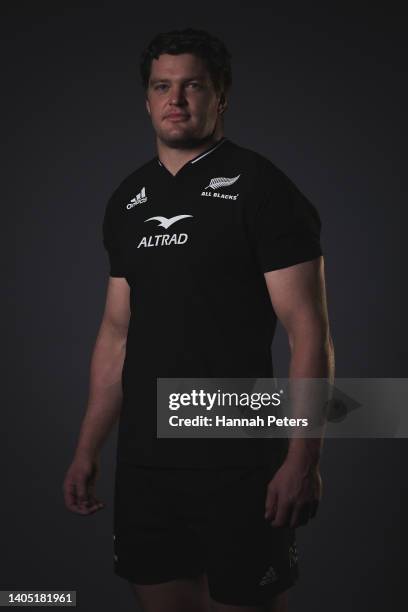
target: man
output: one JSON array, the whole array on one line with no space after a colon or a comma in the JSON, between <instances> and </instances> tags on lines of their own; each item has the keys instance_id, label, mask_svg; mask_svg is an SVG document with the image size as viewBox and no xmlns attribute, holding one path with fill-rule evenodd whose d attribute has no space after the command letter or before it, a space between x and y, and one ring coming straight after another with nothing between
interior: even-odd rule
<instances>
[{"instance_id":1,"label":"man","mask_svg":"<svg viewBox=\"0 0 408 612\"><path fill-rule=\"evenodd\" d=\"M110 272L105 309L91 363L89 400L74 458L64 481L65 506L76 513L91 514L104 506L94 495L101 446L120 414L115 487L114 548L114 571L129 582L144 612L203 612L210 609L216 612L286 611L288 590L298 579L295 529L315 515L321 495L319 465L321 439L187 439L156 438L156 382L158 377L272 377L273 373L270 347L278 317L288 334L291 351L290 378L332 378L334 365L325 294L323 258L319 240L320 220L316 209L285 175L266 158L233 142L223 134L223 116L231 83L230 56L222 42L203 31L190 29L157 35L142 55L141 73L146 95L146 107L156 135L157 155L126 178L113 193L106 208L103 226L105 246L109 252Z\"/></svg>"}]
</instances>

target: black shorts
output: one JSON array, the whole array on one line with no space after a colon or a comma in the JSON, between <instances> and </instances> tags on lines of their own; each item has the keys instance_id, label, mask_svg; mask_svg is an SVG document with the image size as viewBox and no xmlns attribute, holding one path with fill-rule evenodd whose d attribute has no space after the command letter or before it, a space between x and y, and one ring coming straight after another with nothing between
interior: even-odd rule
<instances>
[{"instance_id":1,"label":"black shorts","mask_svg":"<svg viewBox=\"0 0 408 612\"><path fill-rule=\"evenodd\" d=\"M206 573L211 598L218 602L233 605L261 605L277 594L292 586L298 579L298 569L295 530L290 528L274 528L264 517L267 484L273 475L271 468L264 467L209 469L165 469L137 467L119 462L116 466L113 538L114 573L135 584L156 584Z\"/></svg>"}]
</instances>

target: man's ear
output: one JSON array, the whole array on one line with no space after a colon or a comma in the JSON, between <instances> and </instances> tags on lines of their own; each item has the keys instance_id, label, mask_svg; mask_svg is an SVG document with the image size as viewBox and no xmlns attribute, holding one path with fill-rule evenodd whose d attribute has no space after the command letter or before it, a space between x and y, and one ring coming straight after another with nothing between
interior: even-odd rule
<instances>
[{"instance_id":1,"label":"man's ear","mask_svg":"<svg viewBox=\"0 0 408 612\"><path fill-rule=\"evenodd\" d=\"M220 97L219 104L218 106L220 114L223 114L225 111L228 105L228 103L226 97L224 93L222 93Z\"/></svg>"},{"instance_id":2,"label":"man's ear","mask_svg":"<svg viewBox=\"0 0 408 612\"><path fill-rule=\"evenodd\" d=\"M147 96L145 100L146 106L146 108L149 115L151 115L150 106L149 102L147 98Z\"/></svg>"}]
</instances>

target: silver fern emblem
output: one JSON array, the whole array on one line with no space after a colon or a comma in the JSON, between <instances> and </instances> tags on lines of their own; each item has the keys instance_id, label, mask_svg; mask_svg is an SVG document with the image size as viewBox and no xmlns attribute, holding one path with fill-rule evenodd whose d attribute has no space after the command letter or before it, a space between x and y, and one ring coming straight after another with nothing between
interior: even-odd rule
<instances>
[{"instance_id":1,"label":"silver fern emblem","mask_svg":"<svg viewBox=\"0 0 408 612\"><path fill-rule=\"evenodd\" d=\"M212 178L209 185L204 189L211 188L214 190L223 187L229 186L233 184L239 179L240 175L237 176L232 178L220 177Z\"/></svg>"}]
</instances>

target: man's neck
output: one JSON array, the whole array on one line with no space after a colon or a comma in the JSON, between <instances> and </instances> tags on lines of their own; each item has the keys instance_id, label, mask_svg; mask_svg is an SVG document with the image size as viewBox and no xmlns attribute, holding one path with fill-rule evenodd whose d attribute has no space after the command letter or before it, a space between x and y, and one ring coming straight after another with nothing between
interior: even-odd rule
<instances>
[{"instance_id":1,"label":"man's neck","mask_svg":"<svg viewBox=\"0 0 408 612\"><path fill-rule=\"evenodd\" d=\"M174 175L188 162L209 149L225 135L220 131L216 131L211 137L211 139L206 140L198 146L193 148L171 148L164 144L156 137L157 154L160 160L169 171Z\"/></svg>"}]
</instances>

